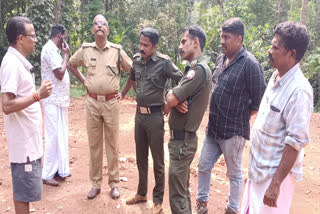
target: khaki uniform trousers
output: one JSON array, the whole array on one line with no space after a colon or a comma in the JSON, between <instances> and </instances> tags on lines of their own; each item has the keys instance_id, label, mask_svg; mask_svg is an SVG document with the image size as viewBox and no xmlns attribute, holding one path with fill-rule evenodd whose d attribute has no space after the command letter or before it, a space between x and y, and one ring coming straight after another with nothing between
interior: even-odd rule
<instances>
[{"instance_id":1,"label":"khaki uniform trousers","mask_svg":"<svg viewBox=\"0 0 320 214\"><path fill-rule=\"evenodd\" d=\"M168 147L170 156L169 175L169 198L171 210L172 214L191 214L192 212L190 194L189 190L190 170L190 166L194 158L195 154L197 150L197 136L192 139L186 140L169 140Z\"/></svg>"},{"instance_id":2,"label":"khaki uniform trousers","mask_svg":"<svg viewBox=\"0 0 320 214\"><path fill-rule=\"evenodd\" d=\"M104 102L95 100L87 95L86 104L86 111L87 129L89 145L90 155L89 175L93 188L97 188L101 189L102 176L103 162L103 137L105 141L106 153L108 165L108 184L111 189L116 186L119 182L119 153L118 155L119 147L118 143L119 133L119 100L113 99Z\"/></svg>"}]
</instances>

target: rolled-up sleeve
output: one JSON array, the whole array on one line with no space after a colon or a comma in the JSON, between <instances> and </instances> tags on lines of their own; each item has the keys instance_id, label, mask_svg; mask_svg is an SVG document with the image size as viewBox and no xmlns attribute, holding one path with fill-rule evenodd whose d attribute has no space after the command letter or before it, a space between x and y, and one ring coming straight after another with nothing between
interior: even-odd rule
<instances>
[{"instance_id":1,"label":"rolled-up sleeve","mask_svg":"<svg viewBox=\"0 0 320 214\"><path fill-rule=\"evenodd\" d=\"M291 97L284 111L284 118L286 126L287 135L284 142L292 147L296 150L299 151L308 144L309 140L309 126L311 117L313 110L313 94L306 90L298 89L294 93Z\"/></svg>"}]
</instances>

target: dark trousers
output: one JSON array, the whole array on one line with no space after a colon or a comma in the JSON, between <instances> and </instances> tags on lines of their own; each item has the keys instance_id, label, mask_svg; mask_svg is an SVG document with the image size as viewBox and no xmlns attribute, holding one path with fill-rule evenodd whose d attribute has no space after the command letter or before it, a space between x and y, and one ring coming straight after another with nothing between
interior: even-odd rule
<instances>
[{"instance_id":1,"label":"dark trousers","mask_svg":"<svg viewBox=\"0 0 320 214\"><path fill-rule=\"evenodd\" d=\"M189 188L190 170L190 166L194 158L195 154L197 150L197 137L192 138L194 139L188 140L170 140L168 145L170 157L169 176L169 191L170 205L172 214L191 214L192 212L190 195Z\"/></svg>"},{"instance_id":2,"label":"dark trousers","mask_svg":"<svg viewBox=\"0 0 320 214\"><path fill-rule=\"evenodd\" d=\"M153 165L155 181L155 186L153 190L153 202L158 203L162 203L163 199L165 182L164 152L164 127L163 112L155 112L151 114L141 114L137 112L135 119L135 131L136 153L136 157L139 174L139 182L137 194L142 195L147 195L148 179L148 152L150 147L151 152L153 160Z\"/></svg>"}]
</instances>

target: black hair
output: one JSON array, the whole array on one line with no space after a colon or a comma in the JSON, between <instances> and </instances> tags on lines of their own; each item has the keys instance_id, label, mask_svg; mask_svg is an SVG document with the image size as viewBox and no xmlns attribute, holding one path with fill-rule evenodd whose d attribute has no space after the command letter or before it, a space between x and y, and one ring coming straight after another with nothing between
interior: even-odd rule
<instances>
[{"instance_id":1,"label":"black hair","mask_svg":"<svg viewBox=\"0 0 320 214\"><path fill-rule=\"evenodd\" d=\"M26 33L25 30L25 24L32 24L32 23L27 17L19 16L15 16L8 21L6 29L6 33L7 39L10 45L15 45L17 40L17 38L19 35L23 35Z\"/></svg>"},{"instance_id":2,"label":"black hair","mask_svg":"<svg viewBox=\"0 0 320 214\"><path fill-rule=\"evenodd\" d=\"M192 25L183 29L183 33L188 32L191 39L194 39L196 37L199 39L201 51L203 51L204 48L206 43L206 34L204 30L198 25Z\"/></svg>"},{"instance_id":3,"label":"black hair","mask_svg":"<svg viewBox=\"0 0 320 214\"><path fill-rule=\"evenodd\" d=\"M235 18L231 18L223 22L221 26L222 32L226 32L231 33L233 34L242 36L242 42L244 38L244 25L240 18L234 17Z\"/></svg>"},{"instance_id":4,"label":"black hair","mask_svg":"<svg viewBox=\"0 0 320 214\"><path fill-rule=\"evenodd\" d=\"M60 34L64 34L66 31L65 27L63 25L59 24L54 24L51 29L51 33L50 37L51 39L55 37Z\"/></svg>"},{"instance_id":5,"label":"black hair","mask_svg":"<svg viewBox=\"0 0 320 214\"><path fill-rule=\"evenodd\" d=\"M274 27L274 32L275 36L276 34L280 36L285 48L288 50L296 50L296 61L299 62L303 57L308 47L310 39L310 37L306 27L302 24L296 22L288 21L287 22L283 22Z\"/></svg>"},{"instance_id":6,"label":"black hair","mask_svg":"<svg viewBox=\"0 0 320 214\"><path fill-rule=\"evenodd\" d=\"M152 45L156 45L158 43L159 39L159 34L157 30L152 27L146 27L140 32L140 36L142 35L149 38L152 44Z\"/></svg>"}]
</instances>

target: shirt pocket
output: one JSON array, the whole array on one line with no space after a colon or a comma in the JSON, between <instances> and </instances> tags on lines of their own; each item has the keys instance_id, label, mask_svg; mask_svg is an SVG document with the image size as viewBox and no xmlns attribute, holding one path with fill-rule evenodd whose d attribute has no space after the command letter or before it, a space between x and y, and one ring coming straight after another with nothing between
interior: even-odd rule
<instances>
[{"instance_id":1,"label":"shirt pocket","mask_svg":"<svg viewBox=\"0 0 320 214\"><path fill-rule=\"evenodd\" d=\"M88 63L87 61L86 67L88 75L89 76L93 76L95 74L96 68L96 61L89 61Z\"/></svg>"},{"instance_id":2,"label":"shirt pocket","mask_svg":"<svg viewBox=\"0 0 320 214\"><path fill-rule=\"evenodd\" d=\"M261 124L263 131L271 136L275 136L278 135L279 131L285 128L284 126L283 117L283 107L279 104L270 103L271 104L268 104L266 110L265 108L264 120L264 124Z\"/></svg>"},{"instance_id":3,"label":"shirt pocket","mask_svg":"<svg viewBox=\"0 0 320 214\"><path fill-rule=\"evenodd\" d=\"M119 71L118 67L110 64L106 64L106 66L107 74L112 76L116 76L120 75L120 71Z\"/></svg>"}]
</instances>

